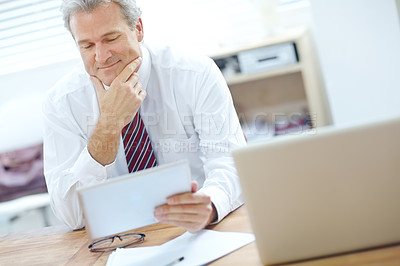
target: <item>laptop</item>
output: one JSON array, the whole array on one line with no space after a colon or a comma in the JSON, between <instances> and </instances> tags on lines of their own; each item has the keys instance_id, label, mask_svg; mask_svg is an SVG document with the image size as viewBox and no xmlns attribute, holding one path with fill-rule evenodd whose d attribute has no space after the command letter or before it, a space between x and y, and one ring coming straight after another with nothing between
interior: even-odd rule
<instances>
[{"instance_id":1,"label":"laptop","mask_svg":"<svg viewBox=\"0 0 400 266\"><path fill-rule=\"evenodd\" d=\"M400 242L400 117L343 128L330 128L315 129L313 133L278 137L272 140L251 144L233 151L233 155L243 190L246 206L255 236L260 258L264 264L277 264L297 261L387 245Z\"/></svg>"}]
</instances>

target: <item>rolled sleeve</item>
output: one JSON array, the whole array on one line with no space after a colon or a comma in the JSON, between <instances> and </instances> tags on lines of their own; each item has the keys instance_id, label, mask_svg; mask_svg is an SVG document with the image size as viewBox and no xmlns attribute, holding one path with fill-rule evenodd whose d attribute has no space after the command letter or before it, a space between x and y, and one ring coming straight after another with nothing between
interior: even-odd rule
<instances>
[{"instance_id":1,"label":"rolled sleeve","mask_svg":"<svg viewBox=\"0 0 400 266\"><path fill-rule=\"evenodd\" d=\"M83 214L78 200L77 189L86 186L100 183L112 176L112 172L114 168L115 162L107 166L103 166L93 159L87 149L87 141L89 136L89 132L84 132L80 126L75 122L73 114L61 109L65 104L48 96L43 103L44 131L44 173L48 190L50 196L52 209L57 218L62 221L72 229L78 229L84 226Z\"/></svg>"},{"instance_id":2,"label":"rolled sleeve","mask_svg":"<svg viewBox=\"0 0 400 266\"><path fill-rule=\"evenodd\" d=\"M204 166L205 180L203 186L200 191L210 196L219 217L213 223L219 222L228 214L243 204L242 191L237 173L231 153L232 149L242 146L246 144L244 137L233 103L229 90L224 79L215 64L211 62L207 70L208 74L201 81L199 85L202 89L197 91L198 95L196 105L195 119L196 131L198 132L200 140L200 148L204 157Z\"/></svg>"},{"instance_id":3,"label":"rolled sleeve","mask_svg":"<svg viewBox=\"0 0 400 266\"><path fill-rule=\"evenodd\" d=\"M79 158L71 169L71 171L79 182L81 186L85 186L93 184L96 184L105 180L112 175L113 170L115 165L115 161L108 165L104 166L100 164L95 160L93 158L88 151L87 145L80 154Z\"/></svg>"}]
</instances>

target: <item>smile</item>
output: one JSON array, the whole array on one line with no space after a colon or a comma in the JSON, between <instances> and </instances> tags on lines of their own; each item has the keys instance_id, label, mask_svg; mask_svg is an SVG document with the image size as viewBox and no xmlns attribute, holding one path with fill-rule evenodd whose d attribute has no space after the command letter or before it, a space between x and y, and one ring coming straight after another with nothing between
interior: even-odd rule
<instances>
[{"instance_id":1,"label":"smile","mask_svg":"<svg viewBox=\"0 0 400 266\"><path fill-rule=\"evenodd\" d=\"M99 67L97 68L103 70L108 69L114 66L121 61L118 61L110 65L102 67Z\"/></svg>"}]
</instances>

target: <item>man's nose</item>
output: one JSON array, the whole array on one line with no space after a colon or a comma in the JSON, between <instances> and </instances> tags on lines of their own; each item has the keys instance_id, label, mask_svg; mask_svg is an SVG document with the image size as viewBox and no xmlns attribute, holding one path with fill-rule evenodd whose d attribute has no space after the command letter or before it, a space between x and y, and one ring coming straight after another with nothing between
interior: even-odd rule
<instances>
[{"instance_id":1,"label":"man's nose","mask_svg":"<svg viewBox=\"0 0 400 266\"><path fill-rule=\"evenodd\" d=\"M98 44L97 46L96 44L95 56L95 60L99 63L105 63L110 56L111 58L111 53L109 49L104 45L102 44Z\"/></svg>"}]
</instances>

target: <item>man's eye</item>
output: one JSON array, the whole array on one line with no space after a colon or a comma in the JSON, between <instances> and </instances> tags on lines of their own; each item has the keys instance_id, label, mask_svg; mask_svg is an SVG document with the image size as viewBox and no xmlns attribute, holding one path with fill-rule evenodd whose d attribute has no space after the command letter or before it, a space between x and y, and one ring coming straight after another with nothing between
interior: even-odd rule
<instances>
[{"instance_id":1,"label":"man's eye","mask_svg":"<svg viewBox=\"0 0 400 266\"><path fill-rule=\"evenodd\" d=\"M94 45L92 44L86 44L88 45L83 45L80 47L86 50L89 49Z\"/></svg>"},{"instance_id":2,"label":"man's eye","mask_svg":"<svg viewBox=\"0 0 400 266\"><path fill-rule=\"evenodd\" d=\"M120 36L116 36L116 37L105 40L108 42L112 42L118 39L119 37Z\"/></svg>"}]
</instances>

